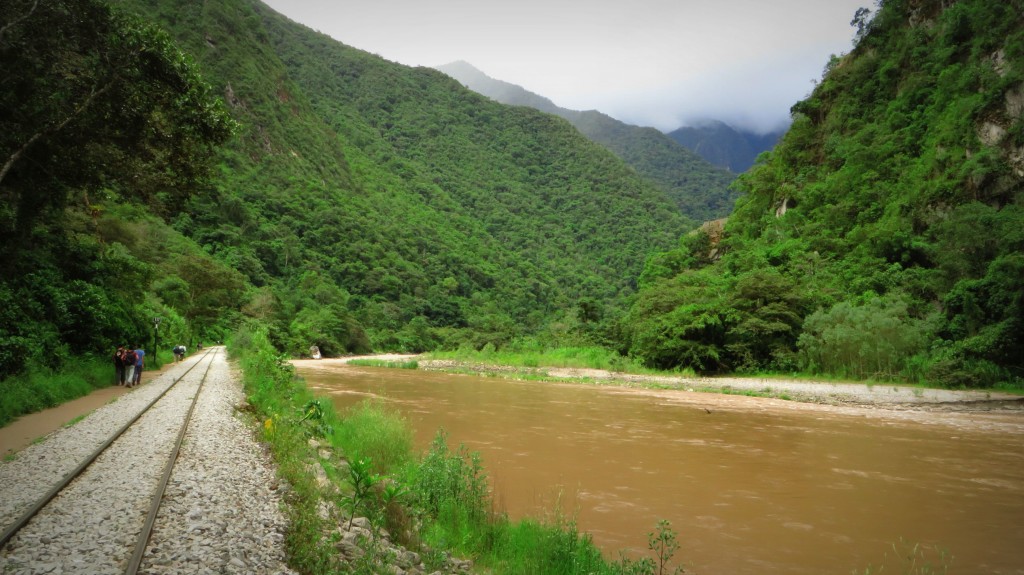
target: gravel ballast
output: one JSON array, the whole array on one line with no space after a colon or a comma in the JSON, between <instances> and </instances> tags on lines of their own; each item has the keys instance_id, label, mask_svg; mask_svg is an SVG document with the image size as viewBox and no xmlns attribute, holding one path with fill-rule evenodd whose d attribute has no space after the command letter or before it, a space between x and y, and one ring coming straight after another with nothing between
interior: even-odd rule
<instances>
[{"instance_id":1,"label":"gravel ballast","mask_svg":"<svg viewBox=\"0 0 1024 575\"><path fill-rule=\"evenodd\" d=\"M196 355L171 369L152 382L99 409L75 425L59 430L0 466L0 527L6 528L47 491L196 363L201 363L89 467L0 551L0 573L123 573L143 525L148 508L191 401L209 362ZM234 409L244 400L239 383L230 370L222 350L216 351L169 484L140 571L144 573L291 573L284 564L284 532L286 525L270 461Z\"/></svg>"}]
</instances>

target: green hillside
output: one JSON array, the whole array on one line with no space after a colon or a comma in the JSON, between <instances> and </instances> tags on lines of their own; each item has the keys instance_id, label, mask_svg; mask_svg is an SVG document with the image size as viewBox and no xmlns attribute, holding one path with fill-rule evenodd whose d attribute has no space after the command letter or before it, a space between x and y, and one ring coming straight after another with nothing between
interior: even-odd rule
<instances>
[{"instance_id":1,"label":"green hillside","mask_svg":"<svg viewBox=\"0 0 1024 575\"><path fill-rule=\"evenodd\" d=\"M223 195L238 199L245 210L241 220L227 223L215 205L198 205L186 234L237 252L254 265L249 277L298 278L300 271L317 272L349 294L348 308L370 333L374 346L428 349L443 340L427 335L425 327L464 330L437 334L448 343L499 344L512 336L538 330L564 312L571 314L581 299L616 307L632 289L645 256L655 247L672 245L674 235L689 225L657 189L640 179L617 158L583 138L567 123L530 110L498 105L469 91L435 70L395 65L294 24L257 2L227 2L205 7L194 22L173 21L176 38L197 57L215 83L232 86L231 104L250 140L218 183ZM255 28L250 35L228 26L227 7ZM289 242L297 248L289 270L282 263L278 243ZM232 227L231 239L218 241L225 225ZM324 134L331 142L310 141L310 134ZM310 165L297 171L293 166L308 159Z\"/></svg>"},{"instance_id":2,"label":"green hillside","mask_svg":"<svg viewBox=\"0 0 1024 575\"><path fill-rule=\"evenodd\" d=\"M296 354L315 342L328 354L362 350L501 345L526 334L552 344L603 340L656 367L691 366L703 371L798 370L857 377L899 377L972 387L1020 380L1024 353L1024 218L1022 214L1024 74L1021 2L887 2L873 20L859 14L860 42L852 54L833 59L812 95L793 107L794 125L767 161L739 179L744 194L722 237L695 232L662 191L558 117L489 101L435 70L399 66L311 31L250 0L191 3L125 0L112 13L98 0L68 0L43 4L22 0L3 4L0 50L5 66L0 183L1 264L0 376L52 365L129 340L148 342L157 315L168 341L217 340L247 318L269 323L275 345Z\"/></svg>"},{"instance_id":3,"label":"green hillside","mask_svg":"<svg viewBox=\"0 0 1024 575\"><path fill-rule=\"evenodd\" d=\"M753 166L761 152L771 150L784 133L785 129L759 134L732 127L720 121L708 121L698 125L681 127L668 133L667 136L689 149L713 165L725 168L736 174L743 173Z\"/></svg>"},{"instance_id":4,"label":"green hillside","mask_svg":"<svg viewBox=\"0 0 1024 575\"><path fill-rule=\"evenodd\" d=\"M564 118L574 125L582 134L613 152L641 175L663 190L687 217L700 221L713 220L727 216L731 211L738 194L729 187L735 177L725 169L715 167L681 144L655 129L626 124L595 110L579 111L562 108L545 98L516 85L492 78L465 62L460 61L437 67L475 91L504 104L529 107Z\"/></svg>"},{"instance_id":5,"label":"green hillside","mask_svg":"<svg viewBox=\"0 0 1024 575\"><path fill-rule=\"evenodd\" d=\"M130 0L114 2L116 26L79 41L90 15L108 10L97 0L64 0L39 7L29 0L4 4L2 45L5 68L17 71L6 79L3 157L14 157L27 142L30 153L2 182L4 239L19 240L7 253L1 295L6 304L0 339L5 345L0 374L15 373L45 354L45 365L58 365L71 355L104 352L121 339L149 340L153 316L164 317L165 337L190 341L217 339L246 317L269 323L277 346L297 354L316 342L328 355L370 349L422 350L439 346L501 344L524 334L573 339L605 330L621 312L649 252L670 248L691 225L661 191L563 120L528 109L500 105L470 91L436 70L396 65L293 23L256 1L236 0L200 3ZM104 58L144 22L153 22L170 36L152 29L169 59L192 74L183 85L142 55L135 77L107 71L125 89L109 100L101 77ZM126 105L138 107L140 117L122 113ZM149 87L170 84L170 96ZM51 105L51 117L33 115Z\"/></svg>"},{"instance_id":6,"label":"green hillside","mask_svg":"<svg viewBox=\"0 0 1024 575\"><path fill-rule=\"evenodd\" d=\"M653 258L642 277L643 289L630 315L630 351L654 365L692 365L705 370L802 370L856 377L904 377L951 385L989 385L1024 377L1024 98L1024 12L1022 3L967 0L951 4L935 1L887 1L872 20L859 13L859 43L850 55L833 59L812 95L793 107L794 124L766 162L739 178L744 195L728 223L724 239L712 250L707 235L686 236L680 248Z\"/></svg>"},{"instance_id":7,"label":"green hillside","mask_svg":"<svg viewBox=\"0 0 1024 575\"><path fill-rule=\"evenodd\" d=\"M655 128L628 125L597 111L572 111L564 116L585 135L592 140L605 146L644 176L659 185L684 214L704 222L728 216L739 194L730 188L735 176L724 169L712 165Z\"/></svg>"}]
</instances>

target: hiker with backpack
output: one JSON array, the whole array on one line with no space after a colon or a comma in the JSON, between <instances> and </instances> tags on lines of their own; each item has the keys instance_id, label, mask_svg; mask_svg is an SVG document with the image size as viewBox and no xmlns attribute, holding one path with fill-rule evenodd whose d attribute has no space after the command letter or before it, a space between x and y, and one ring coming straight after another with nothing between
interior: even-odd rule
<instances>
[{"instance_id":1,"label":"hiker with backpack","mask_svg":"<svg viewBox=\"0 0 1024 575\"><path fill-rule=\"evenodd\" d=\"M115 383L120 386L125 385L126 380L125 347L126 346L122 345L117 348L113 357L113 361L115 369Z\"/></svg>"}]
</instances>

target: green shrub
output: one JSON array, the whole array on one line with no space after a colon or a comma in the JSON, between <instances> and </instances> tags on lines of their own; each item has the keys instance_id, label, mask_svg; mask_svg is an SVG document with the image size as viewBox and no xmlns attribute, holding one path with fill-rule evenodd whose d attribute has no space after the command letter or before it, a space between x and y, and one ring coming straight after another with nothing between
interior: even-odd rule
<instances>
[{"instance_id":1,"label":"green shrub","mask_svg":"<svg viewBox=\"0 0 1024 575\"><path fill-rule=\"evenodd\" d=\"M414 490L420 504L425 511L435 517L441 516L444 510L459 518L464 514L478 522L482 522L490 508L490 501L486 478L479 455L475 453L469 453L462 445L457 452L452 452L448 446L446 432L442 429L438 433L416 471L413 484Z\"/></svg>"},{"instance_id":2,"label":"green shrub","mask_svg":"<svg viewBox=\"0 0 1024 575\"><path fill-rule=\"evenodd\" d=\"M929 339L930 326L927 322L911 317L905 302L897 296L870 296L863 302L841 301L828 310L820 310L807 317L798 341L802 366L809 371L859 378L892 378L904 371L911 358L923 350Z\"/></svg>"}]
</instances>

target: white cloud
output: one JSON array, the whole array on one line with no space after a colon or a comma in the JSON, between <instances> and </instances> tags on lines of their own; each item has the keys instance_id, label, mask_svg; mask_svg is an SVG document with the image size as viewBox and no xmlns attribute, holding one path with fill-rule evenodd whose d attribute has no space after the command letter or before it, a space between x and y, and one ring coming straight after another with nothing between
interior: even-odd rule
<instances>
[{"instance_id":1,"label":"white cloud","mask_svg":"<svg viewBox=\"0 0 1024 575\"><path fill-rule=\"evenodd\" d=\"M464 59L496 79L516 83L570 109L597 109L624 121L669 130L705 116L760 130L767 130L786 123L790 106L809 92L831 54L849 51L854 30L849 24L857 7L870 4L870 0L632 0L628 1L541 0L495 1L467 0L363 0L340 2L333 0L271 0L266 3L283 14L348 44L403 64L433 66Z\"/></svg>"}]
</instances>

